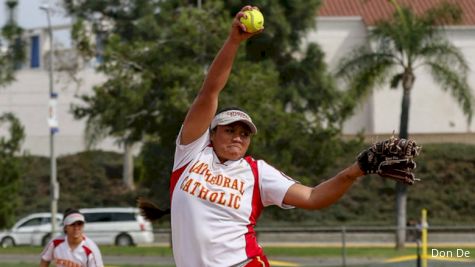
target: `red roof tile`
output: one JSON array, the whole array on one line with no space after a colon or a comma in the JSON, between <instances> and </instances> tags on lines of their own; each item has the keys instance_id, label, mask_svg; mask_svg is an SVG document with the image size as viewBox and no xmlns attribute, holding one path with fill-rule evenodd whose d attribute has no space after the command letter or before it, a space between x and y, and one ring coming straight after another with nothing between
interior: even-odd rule
<instances>
[{"instance_id":1,"label":"red roof tile","mask_svg":"<svg viewBox=\"0 0 475 267\"><path fill-rule=\"evenodd\" d=\"M322 5L318 13L319 16L361 16L366 25L374 25L377 21L391 17L394 12L394 6L387 0L322 0ZM475 0L449 0L449 2L458 4L464 12L462 20L457 25L475 25ZM396 0L402 6L408 6L415 10L416 14L421 14L430 8L444 1L445 0Z\"/></svg>"}]
</instances>

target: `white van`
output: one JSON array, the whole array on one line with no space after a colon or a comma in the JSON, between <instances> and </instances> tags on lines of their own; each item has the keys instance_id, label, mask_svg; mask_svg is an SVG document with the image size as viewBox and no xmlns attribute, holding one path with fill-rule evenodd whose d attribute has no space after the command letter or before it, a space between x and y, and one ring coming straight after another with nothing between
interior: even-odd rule
<instances>
[{"instance_id":1,"label":"white van","mask_svg":"<svg viewBox=\"0 0 475 267\"><path fill-rule=\"evenodd\" d=\"M86 222L84 230L85 234L98 244L125 246L153 243L154 239L153 229L151 223L143 218L139 213L139 209L130 207L131 208L102 208L80 209L80 212L84 214ZM0 232L0 246L5 247L19 245L46 245L50 238L51 224L51 213L35 213L21 219L9 230L4 232ZM62 221L63 215L59 213L57 216L58 234L62 233Z\"/></svg>"},{"instance_id":2,"label":"white van","mask_svg":"<svg viewBox=\"0 0 475 267\"><path fill-rule=\"evenodd\" d=\"M139 209L135 208L93 208L89 209L80 209L80 212L84 215L86 222L84 230L86 235L98 244L114 244L120 246L127 246L141 244L153 243L154 239L152 224L139 214Z\"/></svg>"}]
</instances>

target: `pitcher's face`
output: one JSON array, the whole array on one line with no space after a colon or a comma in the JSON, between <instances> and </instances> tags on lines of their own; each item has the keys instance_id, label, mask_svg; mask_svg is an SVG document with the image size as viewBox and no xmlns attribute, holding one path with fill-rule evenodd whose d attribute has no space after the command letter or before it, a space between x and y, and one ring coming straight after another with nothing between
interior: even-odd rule
<instances>
[{"instance_id":1,"label":"pitcher's face","mask_svg":"<svg viewBox=\"0 0 475 267\"><path fill-rule=\"evenodd\" d=\"M218 125L211 133L211 141L213 145L214 150L221 162L224 162L228 160L237 160L241 158L245 155L248 148L250 144L251 138L251 131L248 126L244 123L240 122L236 122L228 125Z\"/></svg>"}]
</instances>

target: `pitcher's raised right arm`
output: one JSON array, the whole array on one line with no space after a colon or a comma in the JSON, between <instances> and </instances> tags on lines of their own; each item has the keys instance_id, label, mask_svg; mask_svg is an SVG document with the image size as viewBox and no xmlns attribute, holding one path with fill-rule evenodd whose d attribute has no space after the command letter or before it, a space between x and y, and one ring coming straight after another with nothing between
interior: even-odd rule
<instances>
[{"instance_id":1,"label":"pitcher's raised right arm","mask_svg":"<svg viewBox=\"0 0 475 267\"><path fill-rule=\"evenodd\" d=\"M239 19L244 15L242 12L256 7L245 6L238 12L234 18L230 32L226 40L210 66L208 73L199 92L187 113L180 136L180 144L185 145L191 143L202 135L209 127L218 107L218 102L219 94L225 86L229 77L236 54L241 43L256 34L262 32L249 33L245 32L245 28Z\"/></svg>"}]
</instances>

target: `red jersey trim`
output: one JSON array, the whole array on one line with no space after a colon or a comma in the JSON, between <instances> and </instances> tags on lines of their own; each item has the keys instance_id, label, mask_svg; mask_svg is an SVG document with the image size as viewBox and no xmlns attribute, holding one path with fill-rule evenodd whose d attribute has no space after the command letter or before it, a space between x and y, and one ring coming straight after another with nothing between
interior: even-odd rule
<instances>
[{"instance_id":1,"label":"red jersey trim","mask_svg":"<svg viewBox=\"0 0 475 267\"><path fill-rule=\"evenodd\" d=\"M170 197L170 203L172 203L172 194L173 196L174 189L180 177L186 168L189 164L189 162L182 167L172 172L170 179L170 185L169 189Z\"/></svg>"},{"instance_id":2,"label":"red jersey trim","mask_svg":"<svg viewBox=\"0 0 475 267\"><path fill-rule=\"evenodd\" d=\"M53 245L55 248L65 241L65 239L57 239L53 240Z\"/></svg>"},{"instance_id":3,"label":"red jersey trim","mask_svg":"<svg viewBox=\"0 0 475 267\"><path fill-rule=\"evenodd\" d=\"M86 256L90 256L88 255L92 254L92 250L87 247L88 246L83 245L83 248L86 254Z\"/></svg>"},{"instance_id":4,"label":"red jersey trim","mask_svg":"<svg viewBox=\"0 0 475 267\"><path fill-rule=\"evenodd\" d=\"M53 247L55 248L59 246L60 244L64 243L65 239L54 239L53 242ZM93 253L91 249L84 245L82 247L85 252L85 253L87 257ZM85 237L84 237L81 239L85 240Z\"/></svg>"},{"instance_id":5,"label":"red jersey trim","mask_svg":"<svg viewBox=\"0 0 475 267\"><path fill-rule=\"evenodd\" d=\"M249 219L250 223L247 227L249 231L245 234L246 248L246 253L249 258L264 254L262 248L258 245L256 235L254 228L256 224L258 218L263 208L260 194L259 179L259 174L256 160L249 156L245 157L245 159L249 164L253 173L254 177L254 183L252 201L252 210Z\"/></svg>"}]
</instances>

